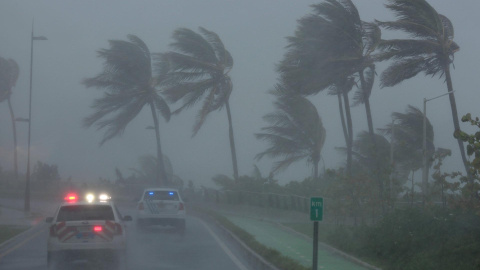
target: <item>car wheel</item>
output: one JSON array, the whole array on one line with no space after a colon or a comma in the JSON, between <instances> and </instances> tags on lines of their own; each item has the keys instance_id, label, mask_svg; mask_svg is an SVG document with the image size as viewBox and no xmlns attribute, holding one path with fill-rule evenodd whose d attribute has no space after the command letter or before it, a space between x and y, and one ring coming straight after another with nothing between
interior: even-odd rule
<instances>
[{"instance_id":1,"label":"car wheel","mask_svg":"<svg viewBox=\"0 0 480 270\"><path fill-rule=\"evenodd\" d=\"M178 231L182 234L184 234L186 230L186 224L185 220L181 220L177 226Z\"/></svg>"},{"instance_id":2,"label":"car wheel","mask_svg":"<svg viewBox=\"0 0 480 270\"><path fill-rule=\"evenodd\" d=\"M61 268L58 266L62 263L61 262L58 256L56 256L56 254L52 252L47 252L47 267L49 270L53 270Z\"/></svg>"},{"instance_id":3,"label":"car wheel","mask_svg":"<svg viewBox=\"0 0 480 270\"><path fill-rule=\"evenodd\" d=\"M127 254L126 250L124 250L116 252L113 265L113 269L117 270L121 270L128 269L127 264Z\"/></svg>"}]
</instances>

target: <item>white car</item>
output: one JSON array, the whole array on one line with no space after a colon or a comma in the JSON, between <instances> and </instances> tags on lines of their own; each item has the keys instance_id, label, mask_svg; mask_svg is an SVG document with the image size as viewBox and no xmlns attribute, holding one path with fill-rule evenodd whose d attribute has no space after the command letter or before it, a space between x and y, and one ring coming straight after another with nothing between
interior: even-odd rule
<instances>
[{"instance_id":1,"label":"white car","mask_svg":"<svg viewBox=\"0 0 480 270\"><path fill-rule=\"evenodd\" d=\"M185 232L186 223L185 222L185 218L186 214L185 205L177 189L169 188L149 188L144 190L141 198L137 205L136 224L138 229L142 229L148 226L153 225L172 226L178 229L181 233Z\"/></svg>"},{"instance_id":2,"label":"white car","mask_svg":"<svg viewBox=\"0 0 480 270\"><path fill-rule=\"evenodd\" d=\"M56 211L55 216L46 218L46 222L50 224L47 248L47 262L49 269L54 268L65 268L64 264L80 260L105 263L114 268L123 267L126 256L126 229L123 221L132 221L131 216L126 216L122 217L115 205L110 201L101 201L92 199L91 194L88 201L78 200L78 195L70 194L65 198L67 201L61 204Z\"/></svg>"}]
</instances>

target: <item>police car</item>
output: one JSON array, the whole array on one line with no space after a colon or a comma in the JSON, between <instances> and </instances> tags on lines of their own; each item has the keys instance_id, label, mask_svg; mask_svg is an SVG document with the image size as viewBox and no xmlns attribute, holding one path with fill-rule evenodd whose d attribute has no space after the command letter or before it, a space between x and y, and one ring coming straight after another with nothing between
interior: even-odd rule
<instances>
[{"instance_id":1,"label":"police car","mask_svg":"<svg viewBox=\"0 0 480 270\"><path fill-rule=\"evenodd\" d=\"M136 222L137 229L141 230L150 225L172 226L178 229L182 233L184 233L186 225L185 218L186 214L185 205L177 189L169 188L149 188L144 190L141 198L137 205Z\"/></svg>"},{"instance_id":2,"label":"police car","mask_svg":"<svg viewBox=\"0 0 480 270\"><path fill-rule=\"evenodd\" d=\"M47 249L47 263L50 269L63 268L63 265L80 260L105 263L115 268L125 264L121 262L126 258L126 230L124 222L133 220L130 216L122 216L115 205L111 201L109 196L105 194L101 194L97 196L93 194L87 194L84 200L79 199L77 194L69 194L65 197L65 201L58 208L54 216L46 218L46 222L50 224Z\"/></svg>"}]
</instances>

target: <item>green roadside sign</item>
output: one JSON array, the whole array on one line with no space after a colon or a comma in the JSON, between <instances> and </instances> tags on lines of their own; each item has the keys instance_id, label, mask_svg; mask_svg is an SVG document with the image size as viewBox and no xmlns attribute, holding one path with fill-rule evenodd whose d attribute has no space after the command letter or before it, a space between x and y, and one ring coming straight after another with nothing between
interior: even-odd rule
<instances>
[{"instance_id":1,"label":"green roadside sign","mask_svg":"<svg viewBox=\"0 0 480 270\"><path fill-rule=\"evenodd\" d=\"M321 197L311 197L310 200L310 220L313 221L322 221L323 219L323 198Z\"/></svg>"}]
</instances>

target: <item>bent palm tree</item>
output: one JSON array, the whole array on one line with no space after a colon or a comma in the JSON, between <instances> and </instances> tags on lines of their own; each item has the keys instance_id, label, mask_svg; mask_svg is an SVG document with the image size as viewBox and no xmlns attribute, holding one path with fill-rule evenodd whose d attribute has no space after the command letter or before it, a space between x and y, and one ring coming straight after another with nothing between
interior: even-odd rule
<instances>
[{"instance_id":1,"label":"bent palm tree","mask_svg":"<svg viewBox=\"0 0 480 270\"><path fill-rule=\"evenodd\" d=\"M109 40L110 49L102 49L98 51L98 57L105 59L104 70L96 77L85 79L82 83L87 87L94 87L105 90L103 97L95 100L91 107L96 111L92 114L84 119L84 125L87 127L94 125L99 129L106 129L104 136L100 143L100 145L113 138L122 134L127 126L139 113L145 106L149 106L152 114L156 137L158 166L156 172L157 182L164 185L168 180L164 164L160 141L159 123L157 115L159 111L167 121L170 119L170 110L166 102L159 94L159 90L155 88L156 82L152 75L151 55L147 46L141 39L134 35L128 35L128 41L118 40Z\"/></svg>"},{"instance_id":2,"label":"bent palm tree","mask_svg":"<svg viewBox=\"0 0 480 270\"><path fill-rule=\"evenodd\" d=\"M395 112L391 114L394 124L389 124L383 129L378 129L384 134L392 136L392 129L394 133L392 144L393 142L397 160L396 162L400 168L413 173L422 167L422 163L423 155L422 151L423 131L423 112L414 106L409 105L404 113ZM426 138L427 146L426 150L427 160L427 173L432 164L432 157L435 151L434 138L434 130L428 118L426 118ZM425 195L427 193L428 183L422 183L422 188Z\"/></svg>"},{"instance_id":3,"label":"bent palm tree","mask_svg":"<svg viewBox=\"0 0 480 270\"><path fill-rule=\"evenodd\" d=\"M180 28L174 31L173 36L174 42L170 45L177 51L172 51L158 55L156 65L160 72L162 80L166 77L166 82L164 93L171 102L183 101L183 105L173 113L178 113L186 108L192 107L203 98L203 104L197 116L196 122L193 128L193 137L198 132L210 112L221 109L225 106L228 118L230 146L232 159L234 179L238 180L238 171L233 129L229 100L232 89L232 83L228 72L232 69L233 63L233 59L221 40L217 34L201 27L199 29L200 34L185 28Z\"/></svg>"},{"instance_id":4,"label":"bent palm tree","mask_svg":"<svg viewBox=\"0 0 480 270\"><path fill-rule=\"evenodd\" d=\"M454 30L451 22L446 16L439 14L426 0L389 0L387 7L393 11L397 17L397 21L384 22L376 21L380 26L390 30L397 30L405 32L413 38L407 39L403 39L383 40L379 47L383 52L379 54L377 59L380 61L393 59L393 63L381 74L381 87L388 87L394 86L417 75L418 73L423 72L427 75L436 76L438 73L441 79L444 75L449 95L452 116L455 131L460 130L457 110L450 71L450 65L453 64L454 54L459 50L459 46L453 41L454 35ZM457 139L458 144L465 169L471 180L471 175L468 162L466 158L463 141Z\"/></svg>"},{"instance_id":5,"label":"bent palm tree","mask_svg":"<svg viewBox=\"0 0 480 270\"><path fill-rule=\"evenodd\" d=\"M358 90L355 94L353 105L364 104L366 112L369 131L373 143L375 137L369 99L373 85L375 71L374 58L371 56L379 42L381 33L380 28L374 24L365 22L361 20L357 9L351 0L326 0L319 4L312 5L313 13L301 18L294 37L289 37L288 51L278 68L279 72L302 94L306 95L315 94L329 87L338 88L338 86L359 79ZM353 134L344 126L344 118L349 119L348 96L344 96L345 106L345 112L343 112L340 95L345 95L349 92L344 90L340 92L333 91L339 98L339 104L341 111L342 122L346 139L347 149L351 149L353 138ZM351 150L347 156L347 176L351 171Z\"/></svg>"},{"instance_id":6,"label":"bent palm tree","mask_svg":"<svg viewBox=\"0 0 480 270\"><path fill-rule=\"evenodd\" d=\"M17 143L16 126L14 113L10 98L12 93L12 90L16 83L19 76L19 67L17 63L12 59L7 60L1 57L0 58L0 102L7 100L8 105L11 118L13 134L14 144L14 169L15 181L18 181L18 168L17 147Z\"/></svg>"},{"instance_id":7,"label":"bent palm tree","mask_svg":"<svg viewBox=\"0 0 480 270\"><path fill-rule=\"evenodd\" d=\"M270 147L266 150L256 156L257 161L266 155L273 158L282 157L283 160L276 162L271 172L276 172L285 169L294 162L307 158L307 162L314 166L314 178L318 180L318 165L321 157L321 153L326 137L326 132L324 128L320 117L314 105L307 99L299 95L292 94L285 84L278 84L271 93L277 97L277 101L274 104L276 111L262 117L271 125L266 127L262 128L263 133L259 133L255 134L256 138L270 142Z\"/></svg>"}]
</instances>

